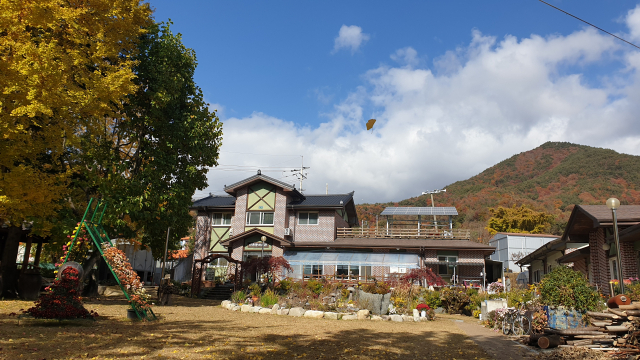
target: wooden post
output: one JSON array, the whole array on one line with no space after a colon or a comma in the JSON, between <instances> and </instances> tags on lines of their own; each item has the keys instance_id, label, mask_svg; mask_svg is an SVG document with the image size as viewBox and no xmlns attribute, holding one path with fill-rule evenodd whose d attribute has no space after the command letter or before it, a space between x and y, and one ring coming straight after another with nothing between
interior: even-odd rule
<instances>
[{"instance_id":1,"label":"wooden post","mask_svg":"<svg viewBox=\"0 0 640 360\"><path fill-rule=\"evenodd\" d=\"M24 273L28 266L29 260L30 251L31 249L32 239L31 237L27 237L27 241L25 245L25 251L23 259L22 267L21 272Z\"/></svg>"}]
</instances>

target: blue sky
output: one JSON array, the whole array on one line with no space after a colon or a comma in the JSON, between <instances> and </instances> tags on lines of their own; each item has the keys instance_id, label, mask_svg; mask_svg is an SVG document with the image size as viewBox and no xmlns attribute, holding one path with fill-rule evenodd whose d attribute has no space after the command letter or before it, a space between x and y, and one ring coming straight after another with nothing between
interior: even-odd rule
<instances>
[{"instance_id":1,"label":"blue sky","mask_svg":"<svg viewBox=\"0 0 640 360\"><path fill-rule=\"evenodd\" d=\"M196 193L199 198L210 192L220 194L222 186L250 175L258 168L274 170L267 174L294 183L286 171L298 165L302 154L311 168L305 188L309 193L322 193L328 184L331 193L355 190L359 203L399 200L473 176L499 161L548 141L570 141L639 155L640 136L636 125L631 132L624 127L633 124L639 87L635 79L638 50L599 32L538 1L407 1L399 3L377 1L269 2L197 1L151 1L157 21L173 20L173 32L181 32L185 46L195 49L199 64L195 77L208 102L218 109L225 132L219 168L209 172L210 187ZM549 2L605 29L633 41L640 41L640 11L635 18L636 1L551 1ZM372 117L379 119L372 133L364 130L365 121ZM624 128L624 139L614 139L614 132ZM271 142L266 146L260 137L269 135Z\"/></svg>"}]
</instances>

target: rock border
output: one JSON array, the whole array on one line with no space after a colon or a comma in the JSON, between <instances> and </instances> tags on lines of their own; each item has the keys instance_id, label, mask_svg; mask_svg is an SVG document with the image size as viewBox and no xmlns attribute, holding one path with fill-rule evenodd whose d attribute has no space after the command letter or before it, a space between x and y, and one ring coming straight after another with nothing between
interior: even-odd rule
<instances>
[{"instance_id":1,"label":"rock border","mask_svg":"<svg viewBox=\"0 0 640 360\"><path fill-rule=\"evenodd\" d=\"M384 315L380 316L371 314L369 310L360 310L354 313L347 313L327 312L312 310L306 310L301 307L283 308L276 304L271 308L266 308L244 304L240 305L228 300L224 300L221 304L222 307L228 310L241 312L287 316L334 320L358 320L381 321L406 322L430 322L427 318L419 316L417 310L414 309L413 316L405 315Z\"/></svg>"}]
</instances>

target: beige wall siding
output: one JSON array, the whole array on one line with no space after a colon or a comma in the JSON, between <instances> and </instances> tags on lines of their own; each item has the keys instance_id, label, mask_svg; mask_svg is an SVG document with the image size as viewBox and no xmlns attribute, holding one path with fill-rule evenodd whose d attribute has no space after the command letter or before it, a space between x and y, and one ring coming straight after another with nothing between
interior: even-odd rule
<instances>
[{"instance_id":1,"label":"beige wall siding","mask_svg":"<svg viewBox=\"0 0 640 360\"><path fill-rule=\"evenodd\" d=\"M287 197L281 189L277 189L275 197L275 202L274 225L273 234L279 237L284 238L284 228L288 227L287 210L286 205L288 201Z\"/></svg>"}]
</instances>

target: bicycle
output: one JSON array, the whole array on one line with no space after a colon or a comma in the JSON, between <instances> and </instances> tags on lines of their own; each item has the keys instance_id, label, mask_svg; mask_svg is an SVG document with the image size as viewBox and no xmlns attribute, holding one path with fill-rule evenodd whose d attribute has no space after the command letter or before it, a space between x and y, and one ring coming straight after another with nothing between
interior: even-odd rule
<instances>
[{"instance_id":1,"label":"bicycle","mask_svg":"<svg viewBox=\"0 0 640 360\"><path fill-rule=\"evenodd\" d=\"M531 319L527 313L523 304L520 309L512 308L507 308L507 311L504 316L503 321L502 331L504 335L509 335L509 333L519 336L525 335L529 335L531 331Z\"/></svg>"}]
</instances>

